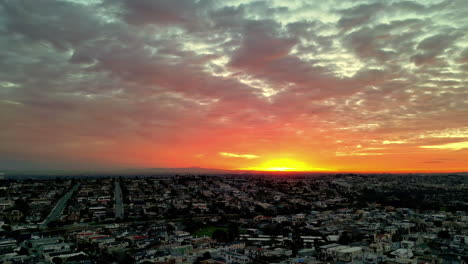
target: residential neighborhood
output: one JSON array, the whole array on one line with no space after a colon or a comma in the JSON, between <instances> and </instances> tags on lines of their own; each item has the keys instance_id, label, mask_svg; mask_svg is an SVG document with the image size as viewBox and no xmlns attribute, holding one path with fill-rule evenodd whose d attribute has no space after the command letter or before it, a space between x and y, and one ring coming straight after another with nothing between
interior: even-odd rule
<instances>
[{"instance_id":1,"label":"residential neighborhood","mask_svg":"<svg viewBox=\"0 0 468 264\"><path fill-rule=\"evenodd\" d=\"M415 264L420 263L447 264L459 264L468 262L468 177L461 175L426 175L418 174L396 175L325 174L309 175L256 174L249 175L164 175L125 177L73 177L4 179L0 181L0 263L150 263L165 264L180 263L217 264L276 263L280 264L311 263Z\"/></svg>"}]
</instances>

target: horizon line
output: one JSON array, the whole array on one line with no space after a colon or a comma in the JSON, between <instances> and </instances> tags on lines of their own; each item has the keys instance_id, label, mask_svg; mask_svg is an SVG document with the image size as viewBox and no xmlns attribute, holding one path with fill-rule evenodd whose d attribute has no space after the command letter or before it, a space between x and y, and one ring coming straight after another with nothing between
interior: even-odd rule
<instances>
[{"instance_id":1,"label":"horizon line","mask_svg":"<svg viewBox=\"0 0 468 264\"><path fill-rule=\"evenodd\" d=\"M453 169L455 170L413 170L409 169L393 170L325 170L257 170L235 169L229 169L207 168L190 166L192 167L166 167L144 168L119 168L115 169L105 168L98 168L86 170L80 169L42 169L20 170L8 170L0 171L0 176L5 176L15 174L65 174L69 173L74 174L117 174L121 173L130 174L138 174L136 173L151 174L167 173L178 174L228 174L232 173L236 174L241 173L252 173L256 174L260 173L269 174L299 174L303 173L324 174L398 174L425 173L433 174L448 173L468 173L468 171ZM150 171L153 170L193 170L193 172L164 172ZM196 172L196 170L206 170L206 172Z\"/></svg>"}]
</instances>

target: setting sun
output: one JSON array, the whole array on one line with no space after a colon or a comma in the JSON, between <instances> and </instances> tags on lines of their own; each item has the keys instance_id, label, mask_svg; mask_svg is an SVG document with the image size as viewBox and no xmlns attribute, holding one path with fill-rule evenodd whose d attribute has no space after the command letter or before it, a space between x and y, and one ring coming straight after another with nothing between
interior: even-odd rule
<instances>
[{"instance_id":1,"label":"setting sun","mask_svg":"<svg viewBox=\"0 0 468 264\"><path fill-rule=\"evenodd\" d=\"M309 171L316 170L316 168L313 168L302 162L296 160L285 158L280 158L282 159L277 159L269 160L265 162L258 167L255 167L245 168L246 170L265 171Z\"/></svg>"}]
</instances>

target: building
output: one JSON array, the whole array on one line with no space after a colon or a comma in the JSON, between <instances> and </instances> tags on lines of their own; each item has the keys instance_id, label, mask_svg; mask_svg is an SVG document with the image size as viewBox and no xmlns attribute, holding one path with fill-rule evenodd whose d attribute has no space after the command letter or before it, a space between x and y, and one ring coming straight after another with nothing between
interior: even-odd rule
<instances>
[{"instance_id":1,"label":"building","mask_svg":"<svg viewBox=\"0 0 468 264\"><path fill-rule=\"evenodd\" d=\"M339 261L346 262L353 262L356 260L360 260L362 257L362 248L358 247L347 247L349 248L342 249L337 251L337 257Z\"/></svg>"},{"instance_id":2,"label":"building","mask_svg":"<svg viewBox=\"0 0 468 264\"><path fill-rule=\"evenodd\" d=\"M235 264L233 263L245 264L250 262L250 258L244 255L230 251L229 251L222 253L222 256L226 261L227 264Z\"/></svg>"}]
</instances>

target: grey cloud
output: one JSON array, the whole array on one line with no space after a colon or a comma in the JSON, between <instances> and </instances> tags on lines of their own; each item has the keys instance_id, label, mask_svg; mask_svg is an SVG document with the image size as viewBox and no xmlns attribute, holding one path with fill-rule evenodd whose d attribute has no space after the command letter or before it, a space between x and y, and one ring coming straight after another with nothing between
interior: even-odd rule
<instances>
[{"instance_id":1,"label":"grey cloud","mask_svg":"<svg viewBox=\"0 0 468 264\"><path fill-rule=\"evenodd\" d=\"M429 52L430 53L420 53L415 55L411 57L411 61L415 63L416 65L420 66L426 64L432 64L436 63L436 57L437 55L438 54Z\"/></svg>"},{"instance_id":2,"label":"grey cloud","mask_svg":"<svg viewBox=\"0 0 468 264\"><path fill-rule=\"evenodd\" d=\"M216 28L219 28L227 30L232 29L238 29L242 28L245 24L245 20L244 18L246 14L245 6L241 6L235 7L229 6L231 7L224 7L220 9L214 10L209 14L211 20Z\"/></svg>"},{"instance_id":3,"label":"grey cloud","mask_svg":"<svg viewBox=\"0 0 468 264\"><path fill-rule=\"evenodd\" d=\"M402 1L398 2L395 2L390 5L398 10L403 10L413 12L424 12L426 8L427 7L423 5L413 1Z\"/></svg>"},{"instance_id":4,"label":"grey cloud","mask_svg":"<svg viewBox=\"0 0 468 264\"><path fill-rule=\"evenodd\" d=\"M385 60L393 53L387 52L381 49L378 44L377 41L378 36L374 35L374 32L368 29L363 29L358 31L351 33L347 38L349 42L350 46L354 51L357 54L361 57L371 59L375 58L381 61Z\"/></svg>"},{"instance_id":5,"label":"grey cloud","mask_svg":"<svg viewBox=\"0 0 468 264\"><path fill-rule=\"evenodd\" d=\"M256 66L260 67L274 60L287 56L290 50L296 43L295 39L283 38L277 35L273 30L278 27L273 21L263 21L261 22L254 22L246 26L245 36L241 47L236 51L231 59L230 65L236 67L241 67L245 65Z\"/></svg>"},{"instance_id":6,"label":"grey cloud","mask_svg":"<svg viewBox=\"0 0 468 264\"><path fill-rule=\"evenodd\" d=\"M347 47L354 51L359 56L364 59L374 59L381 63L385 61L398 59L400 56L404 56L411 52L414 40L420 33L417 28L421 26L424 22L422 20L414 19L409 19L405 20L397 20L387 24L377 24L371 27L364 27L353 32L352 32L344 37L344 41Z\"/></svg>"},{"instance_id":7,"label":"grey cloud","mask_svg":"<svg viewBox=\"0 0 468 264\"><path fill-rule=\"evenodd\" d=\"M6 25L8 32L21 34L35 41L46 41L52 44L57 48L62 50L78 44L86 40L97 37L100 33L99 29L103 22L94 16L90 15L93 10L81 5L68 2L60 2L48 0L41 0L33 1L21 0L15 1L5 0L0 3L3 7L4 11L7 16Z\"/></svg>"},{"instance_id":8,"label":"grey cloud","mask_svg":"<svg viewBox=\"0 0 468 264\"><path fill-rule=\"evenodd\" d=\"M364 4L354 7L350 9L340 10L340 13L343 15L338 22L338 26L347 30L366 23L379 11L385 6L380 3L373 3L371 4Z\"/></svg>"},{"instance_id":9,"label":"grey cloud","mask_svg":"<svg viewBox=\"0 0 468 264\"><path fill-rule=\"evenodd\" d=\"M153 23L168 24L187 24L195 22L197 19L197 5L195 1L191 0L170 1L158 0L124 0L123 3L124 10L123 12L125 17L130 23L143 24Z\"/></svg>"},{"instance_id":10,"label":"grey cloud","mask_svg":"<svg viewBox=\"0 0 468 264\"><path fill-rule=\"evenodd\" d=\"M460 54L457 60L457 62L462 63L468 63L468 48L465 48Z\"/></svg>"},{"instance_id":11,"label":"grey cloud","mask_svg":"<svg viewBox=\"0 0 468 264\"><path fill-rule=\"evenodd\" d=\"M434 51L442 52L447 48L456 40L456 36L452 35L454 34L450 34L444 33L446 34L440 34L429 37L423 40L419 43L417 48L420 49L427 51Z\"/></svg>"}]
</instances>

